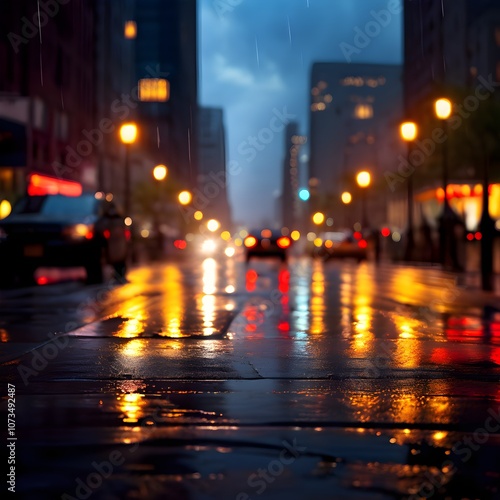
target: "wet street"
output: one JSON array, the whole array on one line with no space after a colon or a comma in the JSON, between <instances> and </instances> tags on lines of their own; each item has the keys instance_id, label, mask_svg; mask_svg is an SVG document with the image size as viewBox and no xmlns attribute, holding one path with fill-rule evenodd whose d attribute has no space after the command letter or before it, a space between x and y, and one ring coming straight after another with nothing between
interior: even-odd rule
<instances>
[{"instance_id":1,"label":"wet street","mask_svg":"<svg viewBox=\"0 0 500 500\"><path fill-rule=\"evenodd\" d=\"M128 282L89 287L74 281L0 292L1 377L4 382L1 420L7 422L7 387L15 386L15 488L18 498L35 499L289 499L500 498L500 295L478 291L472 278L445 273L437 268L316 260L294 257L286 265L274 260L256 260L247 265L239 258L202 259L137 266L128 273Z\"/></svg>"}]
</instances>

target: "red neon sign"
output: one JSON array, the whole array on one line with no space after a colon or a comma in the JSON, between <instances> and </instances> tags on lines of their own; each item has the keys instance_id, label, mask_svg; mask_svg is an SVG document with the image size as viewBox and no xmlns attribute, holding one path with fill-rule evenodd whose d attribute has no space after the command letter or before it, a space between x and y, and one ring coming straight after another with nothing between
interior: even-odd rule
<instances>
[{"instance_id":1,"label":"red neon sign","mask_svg":"<svg viewBox=\"0 0 500 500\"><path fill-rule=\"evenodd\" d=\"M59 179L37 174L32 174L28 186L28 193L30 196L43 195L54 195L58 194L68 196L80 196L82 193L82 185L78 182Z\"/></svg>"}]
</instances>

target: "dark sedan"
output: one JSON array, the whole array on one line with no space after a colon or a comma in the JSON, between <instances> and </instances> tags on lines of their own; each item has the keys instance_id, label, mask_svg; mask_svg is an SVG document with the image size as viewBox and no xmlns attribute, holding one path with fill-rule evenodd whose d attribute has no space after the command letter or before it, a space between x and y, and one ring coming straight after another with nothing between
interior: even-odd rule
<instances>
[{"instance_id":1,"label":"dark sedan","mask_svg":"<svg viewBox=\"0 0 500 500\"><path fill-rule=\"evenodd\" d=\"M281 230L276 230L265 229L261 230L254 230L249 233L244 240L244 244L246 252L246 261L248 262L253 257L263 257L270 256L279 257L283 262L287 260L287 254L292 242L289 236L283 234Z\"/></svg>"},{"instance_id":2,"label":"dark sedan","mask_svg":"<svg viewBox=\"0 0 500 500\"><path fill-rule=\"evenodd\" d=\"M8 217L0 222L0 281L4 286L20 282L29 283L34 281L34 271L40 267L82 267L86 269L88 283L99 283L103 281L104 265L112 265L119 276L125 276L129 242L131 233L113 202L107 200L103 193L91 193L73 197L60 195L26 196L17 203Z\"/></svg>"}]
</instances>

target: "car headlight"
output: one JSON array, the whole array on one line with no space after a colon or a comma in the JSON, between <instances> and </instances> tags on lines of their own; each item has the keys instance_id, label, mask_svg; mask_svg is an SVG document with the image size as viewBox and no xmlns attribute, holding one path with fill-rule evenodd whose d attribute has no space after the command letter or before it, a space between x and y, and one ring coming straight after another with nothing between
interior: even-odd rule
<instances>
[{"instance_id":1,"label":"car headlight","mask_svg":"<svg viewBox=\"0 0 500 500\"><path fill-rule=\"evenodd\" d=\"M94 229L93 225L80 223L70 226L66 227L63 232L68 237L75 240L81 240L85 239L89 240L94 237Z\"/></svg>"},{"instance_id":2,"label":"car headlight","mask_svg":"<svg viewBox=\"0 0 500 500\"><path fill-rule=\"evenodd\" d=\"M208 239L202 243L202 248L201 246L202 252L207 253L207 254L212 253L216 250L216 246L217 246L214 240Z\"/></svg>"}]
</instances>

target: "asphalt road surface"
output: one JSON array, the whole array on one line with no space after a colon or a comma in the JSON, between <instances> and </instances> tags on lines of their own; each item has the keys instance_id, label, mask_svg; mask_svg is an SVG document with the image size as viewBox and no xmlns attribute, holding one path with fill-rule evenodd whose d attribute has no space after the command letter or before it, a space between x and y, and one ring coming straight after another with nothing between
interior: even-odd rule
<instances>
[{"instance_id":1,"label":"asphalt road surface","mask_svg":"<svg viewBox=\"0 0 500 500\"><path fill-rule=\"evenodd\" d=\"M2 380L2 420L5 430L5 491L16 490L12 498L43 499L313 499L500 498L500 296L478 291L470 279L435 269L294 258L287 264L265 259L245 265L242 259L199 259L139 266L130 271L126 284L110 279L104 286L86 286L77 281L0 292L0 373Z\"/></svg>"}]
</instances>

